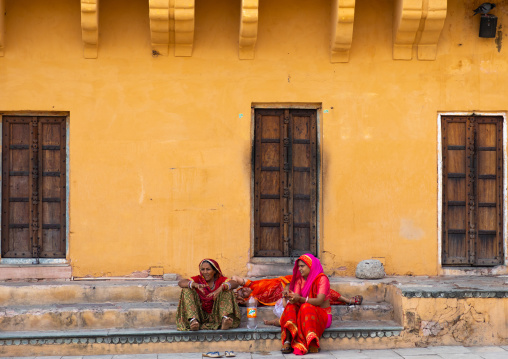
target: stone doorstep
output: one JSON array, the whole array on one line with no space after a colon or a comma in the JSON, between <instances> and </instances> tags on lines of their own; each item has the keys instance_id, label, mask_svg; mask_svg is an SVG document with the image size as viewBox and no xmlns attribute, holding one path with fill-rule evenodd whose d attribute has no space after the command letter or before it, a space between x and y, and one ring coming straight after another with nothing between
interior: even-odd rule
<instances>
[{"instance_id":1,"label":"stone doorstep","mask_svg":"<svg viewBox=\"0 0 508 359\"><path fill-rule=\"evenodd\" d=\"M22 331L36 328L40 330L61 330L113 328L149 327L166 326L176 321L176 314L178 302L125 302L121 303L94 303L16 306L11 306L0 308L0 326L3 330L12 331ZM332 306L332 313L334 321L355 320L363 321L368 320L394 320L393 307L387 303L370 303L366 302L360 306ZM272 307L259 307L258 314L260 323L265 319L271 320L276 318ZM246 308L241 306L242 318L246 318ZM246 325L243 320L242 325Z\"/></svg>"},{"instance_id":2,"label":"stone doorstep","mask_svg":"<svg viewBox=\"0 0 508 359\"><path fill-rule=\"evenodd\" d=\"M70 265L66 264L42 265L12 265L2 264L0 267L0 281L9 280L31 280L35 279L54 280L66 280L70 281L72 277L72 269Z\"/></svg>"}]
</instances>

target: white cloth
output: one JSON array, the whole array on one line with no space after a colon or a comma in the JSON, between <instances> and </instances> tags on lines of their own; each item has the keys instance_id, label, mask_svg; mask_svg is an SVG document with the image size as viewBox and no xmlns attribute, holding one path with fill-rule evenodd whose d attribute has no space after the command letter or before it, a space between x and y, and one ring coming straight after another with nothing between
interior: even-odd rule
<instances>
[{"instance_id":1,"label":"white cloth","mask_svg":"<svg viewBox=\"0 0 508 359\"><path fill-rule=\"evenodd\" d=\"M278 318L280 318L282 315L284 310L283 299L284 298L282 298L278 300L275 305L273 311Z\"/></svg>"}]
</instances>

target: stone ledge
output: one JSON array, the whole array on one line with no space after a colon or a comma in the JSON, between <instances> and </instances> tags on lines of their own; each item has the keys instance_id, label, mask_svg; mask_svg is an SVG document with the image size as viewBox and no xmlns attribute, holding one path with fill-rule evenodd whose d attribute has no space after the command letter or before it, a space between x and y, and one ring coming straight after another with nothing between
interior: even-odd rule
<instances>
[{"instance_id":1,"label":"stone ledge","mask_svg":"<svg viewBox=\"0 0 508 359\"><path fill-rule=\"evenodd\" d=\"M102 343L111 344L131 344L175 342L202 342L267 340L280 339L280 328L260 328L253 330L241 328L224 331L222 330L190 332L183 332L172 329L158 329L136 330L128 329L76 331L19 332L6 332L0 333L0 346L41 345L86 344ZM327 328L322 338L338 339L350 338L367 338L399 336L403 329L394 322L366 325L357 325Z\"/></svg>"},{"instance_id":2,"label":"stone ledge","mask_svg":"<svg viewBox=\"0 0 508 359\"><path fill-rule=\"evenodd\" d=\"M462 291L458 290L442 291L431 291L409 290L402 290L402 295L407 298L454 298L458 299L477 298L508 298L508 289L503 291Z\"/></svg>"}]
</instances>

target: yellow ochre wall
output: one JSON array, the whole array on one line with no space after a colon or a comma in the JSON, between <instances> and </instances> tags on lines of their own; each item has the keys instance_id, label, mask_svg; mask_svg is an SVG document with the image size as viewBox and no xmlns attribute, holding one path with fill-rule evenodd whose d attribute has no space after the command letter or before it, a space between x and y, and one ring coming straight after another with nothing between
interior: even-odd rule
<instances>
[{"instance_id":1,"label":"yellow ochre wall","mask_svg":"<svg viewBox=\"0 0 508 359\"><path fill-rule=\"evenodd\" d=\"M435 275L439 273L437 229L437 117L439 112L505 111L507 106L508 64L502 33L497 40L478 38L479 17L470 16L480 1L448 1L448 12L435 61L392 60L393 0L357 0L353 39L349 63L330 63L331 0L260 0L258 35L254 60L238 60L240 0L196 0L194 47L192 57L175 57L171 46L169 56L152 57L147 0L101 0L99 14L99 46L97 59L84 59L79 0L5 0L5 56L0 58L0 111L69 111L70 127L70 212L69 259L75 276L120 276L162 265L165 273L196 275L198 262L206 256L217 259L226 275L246 274L251 254L252 103L322 103L319 113L321 166L319 255L328 274L353 275L357 263L363 259L382 258L387 274ZM500 32L507 16L508 2L499 0L496 10Z\"/></svg>"}]
</instances>

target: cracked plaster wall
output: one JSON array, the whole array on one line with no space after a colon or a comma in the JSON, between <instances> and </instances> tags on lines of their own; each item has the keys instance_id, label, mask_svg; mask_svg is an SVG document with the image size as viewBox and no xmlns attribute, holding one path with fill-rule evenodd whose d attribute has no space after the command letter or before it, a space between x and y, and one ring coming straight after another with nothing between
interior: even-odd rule
<instances>
[{"instance_id":1,"label":"cracked plaster wall","mask_svg":"<svg viewBox=\"0 0 508 359\"><path fill-rule=\"evenodd\" d=\"M437 298L433 299L417 298L402 298L403 312L403 324L406 329L403 334L403 340L415 342L417 346L438 345L469 345L473 346L506 344L508 339L508 329L506 324L508 320L508 298L469 298L465 299L449 298Z\"/></svg>"}]
</instances>

